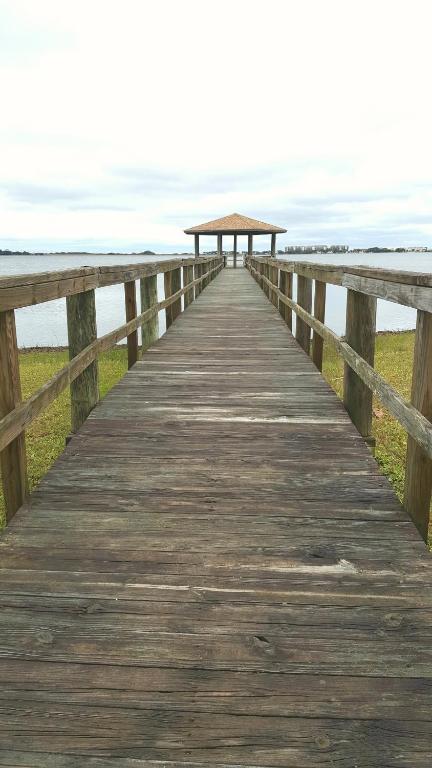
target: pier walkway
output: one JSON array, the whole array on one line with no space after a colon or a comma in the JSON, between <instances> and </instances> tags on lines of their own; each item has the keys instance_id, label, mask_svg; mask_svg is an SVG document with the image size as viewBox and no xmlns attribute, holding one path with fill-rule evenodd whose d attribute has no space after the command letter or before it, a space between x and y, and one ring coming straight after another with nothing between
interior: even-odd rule
<instances>
[{"instance_id":1,"label":"pier walkway","mask_svg":"<svg viewBox=\"0 0 432 768\"><path fill-rule=\"evenodd\" d=\"M27 768L197 768L277 766L284 768L430 768L432 747L432 562L425 545L338 399L246 269L223 270L98 405L24 507L15 516L0 541L0 766Z\"/></svg>"}]
</instances>

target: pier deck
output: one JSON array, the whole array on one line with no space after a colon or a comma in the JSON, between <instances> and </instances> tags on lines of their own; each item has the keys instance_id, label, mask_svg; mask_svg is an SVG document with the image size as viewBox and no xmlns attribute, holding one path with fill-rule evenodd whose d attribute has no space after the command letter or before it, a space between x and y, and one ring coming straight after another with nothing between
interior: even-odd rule
<instances>
[{"instance_id":1,"label":"pier deck","mask_svg":"<svg viewBox=\"0 0 432 768\"><path fill-rule=\"evenodd\" d=\"M246 270L223 271L95 409L23 509L19 511L1 539L0 616L0 766L27 768L115 768L256 766L351 768L430 767L432 746L432 567L430 555L339 401Z\"/></svg>"}]
</instances>

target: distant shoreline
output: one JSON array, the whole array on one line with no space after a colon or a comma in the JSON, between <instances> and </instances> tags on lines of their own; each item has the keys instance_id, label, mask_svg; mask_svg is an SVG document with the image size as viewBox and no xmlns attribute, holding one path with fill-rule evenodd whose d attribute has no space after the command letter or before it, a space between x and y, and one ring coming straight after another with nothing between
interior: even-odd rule
<instances>
[{"instance_id":1,"label":"distant shoreline","mask_svg":"<svg viewBox=\"0 0 432 768\"><path fill-rule=\"evenodd\" d=\"M96 252L74 251L68 252L62 251L36 252L0 250L0 257L14 257L18 256L37 257L60 257L83 256L94 257L98 256L139 257L193 257L195 252L171 252L157 253L148 251L144 252ZM416 248L397 248L393 249L383 248L382 249L365 247L364 249L356 248L343 253L335 251L308 251L278 252L276 257L283 257L289 260L302 260L294 257L309 256L313 255L320 256L331 256L335 255L340 256L344 255L351 256L356 254L379 255L386 255L390 256L410 253L411 254L432 254L432 249ZM270 255L270 251L254 251L254 255L261 256L266 256ZM199 255L206 256L210 256L217 255L215 251L203 252ZM232 251L224 251L224 255L232 255ZM243 256L244 252L239 252L238 255Z\"/></svg>"}]
</instances>

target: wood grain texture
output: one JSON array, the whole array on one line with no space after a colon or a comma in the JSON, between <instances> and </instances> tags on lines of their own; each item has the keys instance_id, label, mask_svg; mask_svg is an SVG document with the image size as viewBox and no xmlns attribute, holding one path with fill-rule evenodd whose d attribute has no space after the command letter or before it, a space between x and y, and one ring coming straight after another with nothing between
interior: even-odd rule
<instances>
[{"instance_id":1,"label":"wood grain texture","mask_svg":"<svg viewBox=\"0 0 432 768\"><path fill-rule=\"evenodd\" d=\"M325 318L326 290L326 283L315 279L314 290L314 317L324 324ZM312 344L311 357L318 370L322 372L323 352L323 338L315 329L313 333Z\"/></svg>"},{"instance_id":2,"label":"wood grain texture","mask_svg":"<svg viewBox=\"0 0 432 768\"><path fill-rule=\"evenodd\" d=\"M13 309L5 312L0 312L0 418L5 417L21 404L21 390L18 347L16 334L15 315ZM0 451L0 466L6 513L6 519L10 520L23 503L27 492L26 456L25 435L22 433Z\"/></svg>"},{"instance_id":3,"label":"wood grain texture","mask_svg":"<svg viewBox=\"0 0 432 768\"><path fill-rule=\"evenodd\" d=\"M181 289L181 268L176 268L164 274L164 280L165 298L167 299L176 293ZM181 312L181 297L173 303L166 307L166 327L169 328Z\"/></svg>"},{"instance_id":4,"label":"wood grain texture","mask_svg":"<svg viewBox=\"0 0 432 768\"><path fill-rule=\"evenodd\" d=\"M38 415L48 405L89 366L91 362L96 360L99 354L113 347L117 343L140 327L144 327L148 321L153 319L159 311L179 302L181 298L190 288L182 288L168 298L157 303L116 329L96 339L89 344L39 389L0 420L0 451L8 446ZM220 270L220 265L216 265L206 273L213 279ZM199 285L205 279L204 276L193 282L192 287Z\"/></svg>"},{"instance_id":5,"label":"wood grain texture","mask_svg":"<svg viewBox=\"0 0 432 768\"><path fill-rule=\"evenodd\" d=\"M416 441L409 436L407 445L406 468L404 495L404 505L424 539L427 541L430 523L430 514L432 483L432 460ZM416 328L411 399L412 405L430 421L432 420L432 315L428 312L418 311Z\"/></svg>"},{"instance_id":6,"label":"wood grain texture","mask_svg":"<svg viewBox=\"0 0 432 768\"><path fill-rule=\"evenodd\" d=\"M193 267L194 266L191 265L183 267L183 287L185 287L192 283L194 278L193 275ZM185 309L193 302L194 298L194 288L192 287L184 293L184 307Z\"/></svg>"},{"instance_id":7,"label":"wood grain texture","mask_svg":"<svg viewBox=\"0 0 432 768\"><path fill-rule=\"evenodd\" d=\"M376 298L348 289L347 294L345 339L348 345L364 360L373 368L374 364L376 331ZM344 372L344 404L353 422L362 436L370 439L372 432L372 402L373 394L371 390L351 366L345 363Z\"/></svg>"},{"instance_id":8,"label":"wood grain texture","mask_svg":"<svg viewBox=\"0 0 432 768\"><path fill-rule=\"evenodd\" d=\"M286 296L278 289L279 300L290 308L311 328L322 336L324 340L332 344L343 359L352 369L362 381L400 423L408 433L423 449L428 456L432 459L432 431L431 422L409 403L365 360L358 353L333 331L291 299ZM263 275L261 279L265 288L270 282ZM259 274L252 265L251 270L253 275Z\"/></svg>"},{"instance_id":9,"label":"wood grain texture","mask_svg":"<svg viewBox=\"0 0 432 768\"><path fill-rule=\"evenodd\" d=\"M281 293L290 298L292 298L292 274L279 270L279 289ZM279 299L279 311L282 317L285 321L289 329L292 330L292 311L284 302Z\"/></svg>"},{"instance_id":10,"label":"wood grain texture","mask_svg":"<svg viewBox=\"0 0 432 768\"><path fill-rule=\"evenodd\" d=\"M306 312L310 313L312 308L312 280L299 274L297 277L297 302ZM298 316L296 322L296 339L299 344L306 353L309 354L311 337L311 330L307 323L304 322L302 318Z\"/></svg>"},{"instance_id":11,"label":"wood grain texture","mask_svg":"<svg viewBox=\"0 0 432 768\"><path fill-rule=\"evenodd\" d=\"M407 287L414 286L432 287L432 277L430 272L422 273L408 271L360 266L327 264L316 262L293 261L278 258L278 267L284 271L299 274L306 277L337 285L342 285L343 281L354 275L380 282L399 283ZM257 263L271 263L271 257L255 256L253 260ZM389 290L406 291L402 286L398 289L394 288ZM417 291L413 290L411 296L415 296ZM405 295L410 295L409 289ZM428 294L418 294L426 297ZM366 282L362 284L366 287Z\"/></svg>"},{"instance_id":12,"label":"wood grain texture","mask_svg":"<svg viewBox=\"0 0 432 768\"><path fill-rule=\"evenodd\" d=\"M4 277L0 278L0 311L32 305L80 293L88 290L131 281L158 274L187 265L193 265L196 260L201 264L208 264L210 257L198 256L197 259L190 258L181 258L152 262L103 266L93 268L83 267L77 269L54 271Z\"/></svg>"},{"instance_id":13,"label":"wood grain texture","mask_svg":"<svg viewBox=\"0 0 432 768\"><path fill-rule=\"evenodd\" d=\"M157 285L157 275L140 278L141 313L156 305L158 301ZM156 313L141 326L142 350L142 354L158 339L159 333L159 327L158 314Z\"/></svg>"},{"instance_id":14,"label":"wood grain texture","mask_svg":"<svg viewBox=\"0 0 432 768\"><path fill-rule=\"evenodd\" d=\"M275 766L294 768L341 766L427 768L431 747L432 677L432 565L428 551L339 401L291 335L284 320L245 269L223 270L95 409L1 538L0 613L0 765L24 768L136 768L205 768Z\"/></svg>"},{"instance_id":15,"label":"wood grain texture","mask_svg":"<svg viewBox=\"0 0 432 768\"><path fill-rule=\"evenodd\" d=\"M125 300L125 307L126 323L134 319L137 315L136 286L136 281L130 281L124 284ZM138 334L137 330L133 330L127 337L128 368L130 368L134 365L138 358Z\"/></svg>"},{"instance_id":16,"label":"wood grain texture","mask_svg":"<svg viewBox=\"0 0 432 768\"><path fill-rule=\"evenodd\" d=\"M342 286L372 296L403 305L419 309L428 312L432 312L432 291L431 287L418 286L376 278L347 273L343 275Z\"/></svg>"},{"instance_id":17,"label":"wood grain texture","mask_svg":"<svg viewBox=\"0 0 432 768\"><path fill-rule=\"evenodd\" d=\"M82 293L69 296L66 299L69 357L71 361L89 345L97 340L95 293L93 289ZM98 360L94 360L70 383L71 401L71 428L73 433L77 432L99 400Z\"/></svg>"}]
</instances>

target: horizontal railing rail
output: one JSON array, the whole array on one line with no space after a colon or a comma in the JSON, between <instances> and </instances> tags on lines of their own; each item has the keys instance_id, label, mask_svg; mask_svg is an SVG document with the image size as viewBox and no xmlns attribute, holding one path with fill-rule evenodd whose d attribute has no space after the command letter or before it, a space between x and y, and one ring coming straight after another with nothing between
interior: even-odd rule
<instances>
[{"instance_id":1,"label":"horizontal railing rail","mask_svg":"<svg viewBox=\"0 0 432 768\"><path fill-rule=\"evenodd\" d=\"M82 267L74 269L12 276L0 278L0 311L19 308L62 298L89 290L128 282L169 272L178 267L195 266L205 264L217 257L199 257L195 258L169 259L156 262L92 267Z\"/></svg>"},{"instance_id":2,"label":"horizontal railing rail","mask_svg":"<svg viewBox=\"0 0 432 768\"><path fill-rule=\"evenodd\" d=\"M404 505L425 540L429 531L432 481L432 274L360 267L342 266L287 261L281 259L247 256L245 265L292 330L292 311L296 316L296 338L300 345L311 357L318 369L322 372L323 342L331 343L344 360L344 404L357 429L368 442L372 443L372 395L376 396L408 433L404 498ZM411 402L407 402L374 368L376 328L376 298L380 298L417 309L416 339L413 365ZM325 325L326 283L347 287L346 335L342 338ZM293 274L297 275L297 302L293 298Z\"/></svg>"},{"instance_id":3,"label":"horizontal railing rail","mask_svg":"<svg viewBox=\"0 0 432 768\"><path fill-rule=\"evenodd\" d=\"M126 337L129 368L138 360L138 328L142 330L142 350L147 349L158 337L158 312L165 309L167 329L180 313L182 296L185 309L223 268L223 257L200 257L192 259L177 259L151 263L80 269L11 277L0 279L0 452L2 480L7 520L11 518L24 501L28 490L26 465L25 430L58 395L69 386L71 390L71 412L72 432L76 432L99 400L97 357ZM51 300L66 297L70 362L26 400L22 402L19 369L19 354L17 344L15 321L15 309ZM124 282L126 323L98 339L96 327L95 288ZM164 274L165 298L159 302L157 292L157 274ZM141 313L137 314L136 279L140 279L141 299Z\"/></svg>"}]
</instances>

